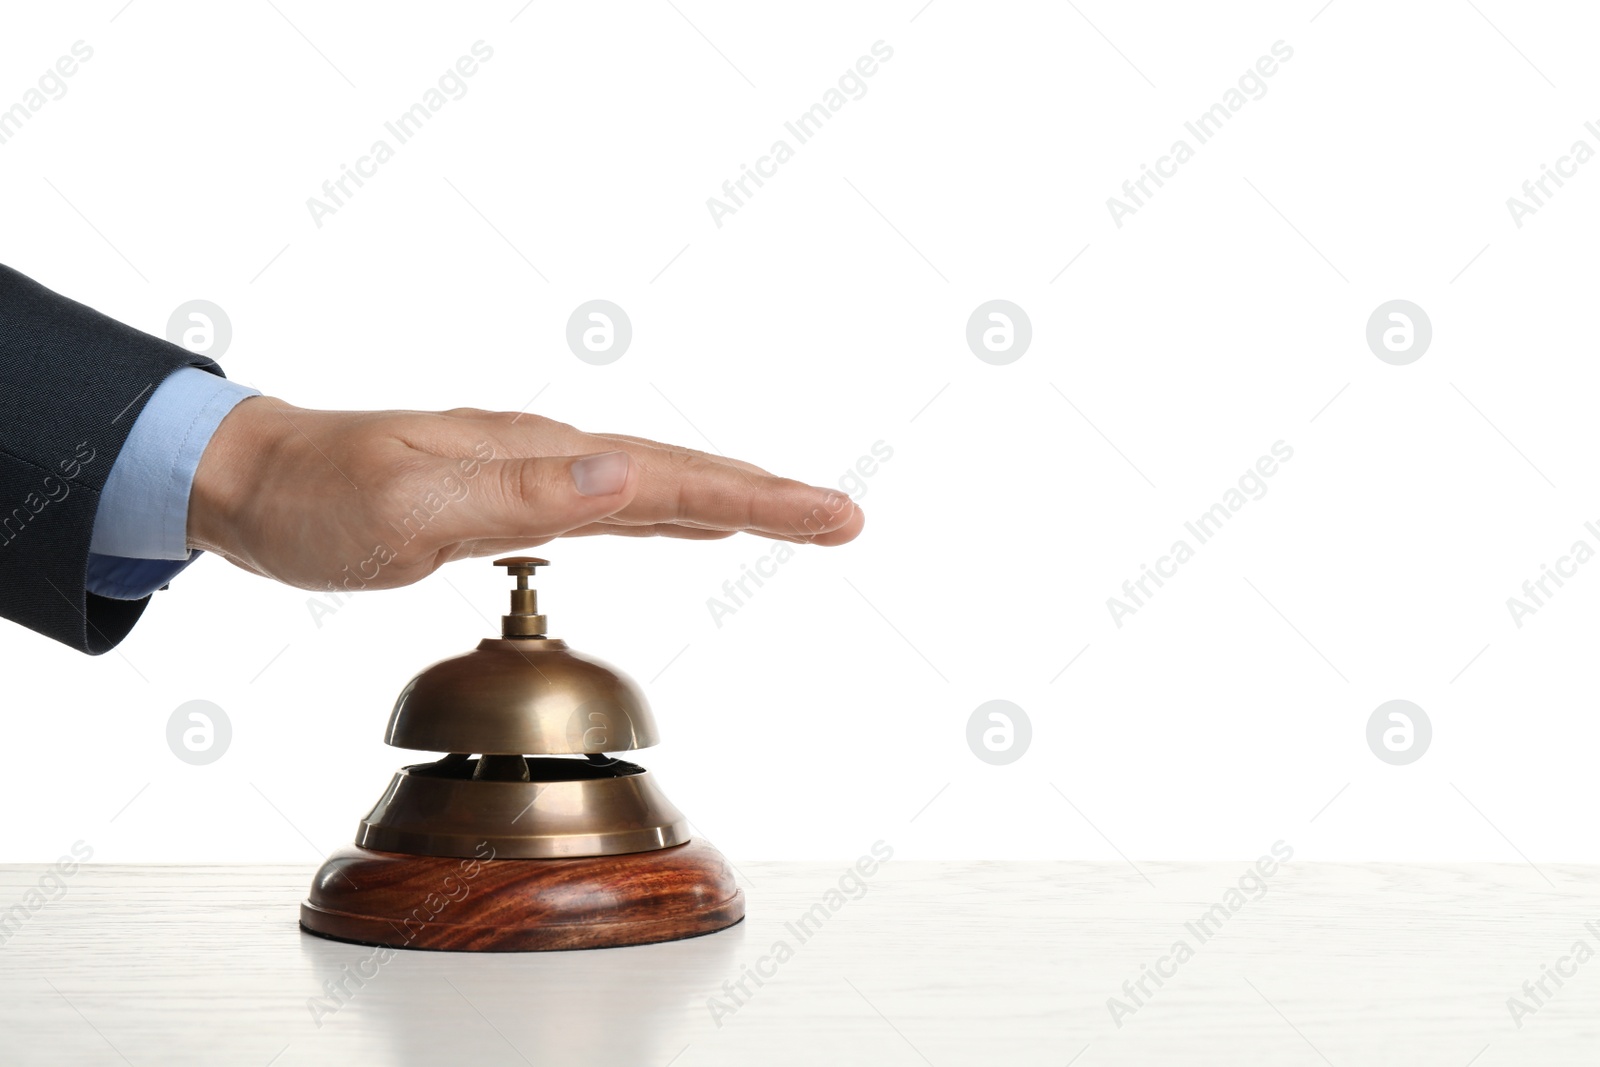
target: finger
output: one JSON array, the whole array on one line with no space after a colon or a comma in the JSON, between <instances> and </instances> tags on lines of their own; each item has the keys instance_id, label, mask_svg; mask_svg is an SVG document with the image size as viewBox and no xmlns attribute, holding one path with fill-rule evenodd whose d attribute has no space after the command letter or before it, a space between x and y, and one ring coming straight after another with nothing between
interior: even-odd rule
<instances>
[{"instance_id":1,"label":"finger","mask_svg":"<svg viewBox=\"0 0 1600 1067\"><path fill-rule=\"evenodd\" d=\"M734 536L738 531L689 526L675 523L632 524L606 519L566 531L558 536L567 537L608 535L630 537L661 537L690 540L721 540ZM553 537L540 537L535 540L494 538L462 542L450 547L440 561L445 562L457 559L515 554L547 543ZM825 545L842 544L858 535L864 522L864 514L858 507L854 523L840 530L814 537L793 537L774 534L754 534L767 539L799 544L810 543Z\"/></svg>"},{"instance_id":2,"label":"finger","mask_svg":"<svg viewBox=\"0 0 1600 1067\"><path fill-rule=\"evenodd\" d=\"M662 461L694 459L707 464L724 466L733 470L768 479L775 478L767 470L744 460L633 435L609 433L592 434L581 431L567 424L540 417L525 417L519 420L507 420L502 413L476 413L469 409L460 409L458 414L482 416L471 420L481 426L499 445L500 455L530 455L558 451L567 455L597 451L609 443L623 444L636 458L643 459L654 456Z\"/></svg>"},{"instance_id":3,"label":"finger","mask_svg":"<svg viewBox=\"0 0 1600 1067\"><path fill-rule=\"evenodd\" d=\"M643 524L619 522L612 517L561 533L562 537L609 535L631 537L647 537L656 536L692 540L722 540L733 536L740 531L700 527L676 523ZM552 538L540 538L536 543L523 539L507 539L493 538L464 542L452 547L447 559L513 554L544 544ZM841 544L857 535L865 516L858 508L856 524L850 528L819 536L794 537L775 534L753 534L767 539L799 544Z\"/></svg>"},{"instance_id":4,"label":"finger","mask_svg":"<svg viewBox=\"0 0 1600 1067\"><path fill-rule=\"evenodd\" d=\"M864 530L865 520L864 510L858 505L853 505L849 516L838 528L800 538L803 542L824 546L838 546L854 540Z\"/></svg>"},{"instance_id":5,"label":"finger","mask_svg":"<svg viewBox=\"0 0 1600 1067\"><path fill-rule=\"evenodd\" d=\"M607 522L599 522L567 531L564 537L609 535L631 537L664 537L691 540L718 540L732 537L738 531L703 529L668 523L645 525L620 525Z\"/></svg>"},{"instance_id":6,"label":"finger","mask_svg":"<svg viewBox=\"0 0 1600 1067\"><path fill-rule=\"evenodd\" d=\"M618 528L610 531L625 535L627 527L641 528L661 528L664 534L666 527L699 530L718 533L725 536L741 532L768 539L800 544L810 544L835 545L844 543L856 537L864 525L864 512L857 507L854 519L840 529L817 535L808 534L790 535L751 530L738 531L681 521L673 523L653 523L625 520L613 515L596 524ZM566 536L574 535L577 531L570 531Z\"/></svg>"},{"instance_id":7,"label":"finger","mask_svg":"<svg viewBox=\"0 0 1600 1067\"><path fill-rule=\"evenodd\" d=\"M639 491L629 505L616 513L614 521L649 524L665 522L715 529L739 530L798 539L814 539L849 528L855 522L856 506L845 494L766 474L754 474L694 455L647 449L633 455L640 469ZM831 538L821 543L842 543Z\"/></svg>"},{"instance_id":8,"label":"finger","mask_svg":"<svg viewBox=\"0 0 1600 1067\"><path fill-rule=\"evenodd\" d=\"M656 526L624 526L602 521L564 532L561 537L612 535L630 537L649 537L656 536L692 540L719 540L735 536L735 531L701 530L669 524L660 524ZM459 542L441 551L440 564L461 559L518 554L547 544L551 539L490 538Z\"/></svg>"},{"instance_id":9,"label":"finger","mask_svg":"<svg viewBox=\"0 0 1600 1067\"><path fill-rule=\"evenodd\" d=\"M631 435L604 433L591 435L603 439L640 445L670 453L674 452L697 456L710 461L724 463L753 474L771 476L769 472L753 463L719 454L708 453L695 449L656 441Z\"/></svg>"},{"instance_id":10,"label":"finger","mask_svg":"<svg viewBox=\"0 0 1600 1067\"><path fill-rule=\"evenodd\" d=\"M642 472L627 451L618 450L587 455L506 459L486 461L472 484L474 490L450 511L441 535L452 542L495 538L532 540L547 539L600 520L626 506L638 493Z\"/></svg>"},{"instance_id":11,"label":"finger","mask_svg":"<svg viewBox=\"0 0 1600 1067\"><path fill-rule=\"evenodd\" d=\"M670 523L722 530L740 530L770 537L828 545L842 544L856 537L864 523L857 508L844 493L770 475L752 464L621 435L590 435L547 419L526 419L515 426L503 420L479 423L496 438L498 455L590 451L603 444L624 444L638 470L638 492L625 508L609 517L611 521L637 525Z\"/></svg>"},{"instance_id":12,"label":"finger","mask_svg":"<svg viewBox=\"0 0 1600 1067\"><path fill-rule=\"evenodd\" d=\"M522 413L494 412L471 408L458 408L443 412L407 413L407 422L392 429L404 443L413 448L453 458L481 457L487 450L499 457L559 454L574 455L602 451L611 443L621 443L637 456L645 450L696 457L759 476L773 477L762 467L739 459L633 435L608 433L591 434L552 419ZM466 433L468 426L480 432Z\"/></svg>"}]
</instances>

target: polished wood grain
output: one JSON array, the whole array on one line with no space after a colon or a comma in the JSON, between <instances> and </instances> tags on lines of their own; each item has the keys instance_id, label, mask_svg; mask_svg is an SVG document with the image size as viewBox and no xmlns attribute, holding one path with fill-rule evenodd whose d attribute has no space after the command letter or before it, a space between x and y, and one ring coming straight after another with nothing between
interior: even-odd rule
<instances>
[{"instance_id":1,"label":"polished wood grain","mask_svg":"<svg viewBox=\"0 0 1600 1067\"><path fill-rule=\"evenodd\" d=\"M302 926L313 933L341 940L399 948L468 951L535 951L604 948L674 940L716 932L742 920L745 900L726 861L708 842L693 840L670 848L611 856L550 859L455 858L404 855L348 846L335 852L319 869L300 914Z\"/></svg>"}]
</instances>

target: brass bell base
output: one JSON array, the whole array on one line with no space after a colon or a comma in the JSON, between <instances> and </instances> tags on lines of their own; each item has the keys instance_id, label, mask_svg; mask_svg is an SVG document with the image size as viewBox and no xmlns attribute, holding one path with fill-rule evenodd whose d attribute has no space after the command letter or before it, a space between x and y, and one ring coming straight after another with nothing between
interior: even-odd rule
<instances>
[{"instance_id":1,"label":"brass bell base","mask_svg":"<svg viewBox=\"0 0 1600 1067\"><path fill-rule=\"evenodd\" d=\"M712 845L698 838L672 847L619 855L545 859L461 858L409 855L349 846L334 852L316 873L309 898L301 905L300 924L308 932L330 939L396 948L462 951L541 951L612 947L669 941L712 933L738 923L744 916L744 898L726 861Z\"/></svg>"},{"instance_id":2,"label":"brass bell base","mask_svg":"<svg viewBox=\"0 0 1600 1067\"><path fill-rule=\"evenodd\" d=\"M611 758L526 757L501 755L476 759L454 755L438 762L401 768L371 812L361 821L354 844L374 851L410 855L536 859L586 857L643 852L686 843L691 837L688 822L663 794L649 771L635 764ZM478 777L486 761L496 773L517 774L506 781Z\"/></svg>"}]
</instances>

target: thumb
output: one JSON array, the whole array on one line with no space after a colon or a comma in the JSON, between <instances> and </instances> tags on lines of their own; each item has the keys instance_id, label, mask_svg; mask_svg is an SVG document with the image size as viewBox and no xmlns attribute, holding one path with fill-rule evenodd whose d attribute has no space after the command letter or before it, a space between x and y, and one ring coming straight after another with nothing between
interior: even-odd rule
<instances>
[{"instance_id":1,"label":"thumb","mask_svg":"<svg viewBox=\"0 0 1600 1067\"><path fill-rule=\"evenodd\" d=\"M628 505L638 489L638 473L628 452L619 450L574 457L512 458L485 462L479 476L481 488L469 496L453 520L455 539L540 537L548 538L602 519Z\"/></svg>"}]
</instances>

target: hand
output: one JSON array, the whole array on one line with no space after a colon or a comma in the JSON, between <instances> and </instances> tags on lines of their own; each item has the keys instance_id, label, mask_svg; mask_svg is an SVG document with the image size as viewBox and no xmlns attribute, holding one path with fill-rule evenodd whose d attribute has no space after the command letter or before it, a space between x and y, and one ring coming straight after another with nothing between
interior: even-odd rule
<instances>
[{"instance_id":1,"label":"hand","mask_svg":"<svg viewBox=\"0 0 1600 1067\"><path fill-rule=\"evenodd\" d=\"M543 417L477 410L345 412L299 409L272 397L253 397L238 404L223 421L203 454L191 491L188 542L263 576L306 589L394 588L420 580L451 559L510 553L563 536L598 534L716 539L741 531L781 540L827 545L841 545L860 534L865 516L846 494L777 477L749 463L634 437L587 433Z\"/></svg>"}]
</instances>

